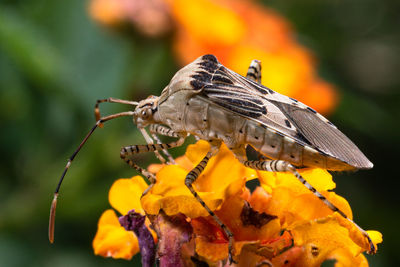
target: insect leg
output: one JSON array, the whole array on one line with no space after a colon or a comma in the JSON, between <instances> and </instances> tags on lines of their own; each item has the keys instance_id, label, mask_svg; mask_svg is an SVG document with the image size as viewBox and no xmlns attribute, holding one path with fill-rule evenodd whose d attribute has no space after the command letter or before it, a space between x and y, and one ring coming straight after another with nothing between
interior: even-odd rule
<instances>
[{"instance_id":1,"label":"insect leg","mask_svg":"<svg viewBox=\"0 0 400 267\"><path fill-rule=\"evenodd\" d=\"M165 136L174 137L178 137L180 136L169 128L162 125L157 124L153 124L149 126L150 133L151 133L154 140L159 144L161 144L161 142L157 135L155 134L159 134ZM169 150L164 149L163 152L168 158L168 162L172 164L175 164L175 162L173 158L168 151Z\"/></svg>"},{"instance_id":2,"label":"insect leg","mask_svg":"<svg viewBox=\"0 0 400 267\"><path fill-rule=\"evenodd\" d=\"M179 137L179 135L169 128L162 125L156 124L151 124L149 127L150 132L152 133L159 134L164 136L173 137Z\"/></svg>"},{"instance_id":3,"label":"insect leg","mask_svg":"<svg viewBox=\"0 0 400 267\"><path fill-rule=\"evenodd\" d=\"M125 100L112 98L109 98L105 99L97 100L95 106L94 112L96 121L100 120L101 116L100 113L99 104L102 103L106 102L113 103L117 103L130 105L134 105L134 106L138 105L138 102ZM99 126L101 129L103 126L102 122Z\"/></svg>"},{"instance_id":4,"label":"insect leg","mask_svg":"<svg viewBox=\"0 0 400 267\"><path fill-rule=\"evenodd\" d=\"M129 157L135 154L143 153L148 152L153 152L159 150L167 149L179 146L183 144L185 139L185 138L181 137L181 138L174 142L166 144L159 144L137 145L133 145L124 147L121 149L120 156L127 164L138 171L143 175L146 176L151 184L155 183L156 180L154 175L146 170L142 168L135 163Z\"/></svg>"},{"instance_id":5,"label":"insect leg","mask_svg":"<svg viewBox=\"0 0 400 267\"><path fill-rule=\"evenodd\" d=\"M316 196L328 206L333 212L337 212L343 217L356 226L368 241L370 245L370 249L369 254L376 254L376 248L368 234L368 233L359 226L352 220L342 211L327 199L302 177L294 166L288 162L280 160L272 160L270 161L244 161L243 164L247 167L249 167L257 170L261 170L275 172L290 172L304 185Z\"/></svg>"},{"instance_id":6,"label":"insect leg","mask_svg":"<svg viewBox=\"0 0 400 267\"><path fill-rule=\"evenodd\" d=\"M188 173L185 180L185 184L197 200L207 211L217 223L225 233L229 240L228 250L229 252L229 261L230 263L234 262L232 257L233 243L233 234L228 228L210 208L206 204L201 198L195 190L192 185L196 180L205 168L210 158L218 152L218 147L212 147L212 148L197 166Z\"/></svg>"},{"instance_id":7,"label":"insect leg","mask_svg":"<svg viewBox=\"0 0 400 267\"><path fill-rule=\"evenodd\" d=\"M106 102L113 103L117 103L131 105L138 105L138 102L125 100L112 98L109 98L105 99L97 100L95 106L95 117L97 121L100 117L100 112L99 105L102 103ZM146 130L141 129L142 134L146 140L146 141L148 144L152 144L154 143L153 139L152 139L148 136L147 132L143 132ZM158 151L155 151L155 154L158 159L163 163L165 163L165 159L160 155ZM101 127L104 125L100 124L99 127Z\"/></svg>"},{"instance_id":8,"label":"insect leg","mask_svg":"<svg viewBox=\"0 0 400 267\"><path fill-rule=\"evenodd\" d=\"M68 160L60 179L55 191L51 206L49 220L49 224L48 235L50 243L54 243L55 216L56 212L57 201L60 188L66 174L70 167L72 162L78 153L89 138L97 128L105 122L113 119L125 116L133 116L134 111L130 111L124 112L114 114L100 118L85 137L78 147Z\"/></svg>"},{"instance_id":9,"label":"insect leg","mask_svg":"<svg viewBox=\"0 0 400 267\"><path fill-rule=\"evenodd\" d=\"M258 60L253 60L250 65L248 69L248 71L246 77L247 78L256 82L260 84L261 84L261 62Z\"/></svg>"},{"instance_id":10,"label":"insect leg","mask_svg":"<svg viewBox=\"0 0 400 267\"><path fill-rule=\"evenodd\" d=\"M153 141L154 136L152 134L153 138L149 136L149 135L146 130L147 129L141 128L139 128L139 129L146 141L148 145L154 144L154 139ZM164 157L162 156L158 150L155 150L154 152L156 156L160 161L162 163L166 163L166 161Z\"/></svg>"}]
</instances>

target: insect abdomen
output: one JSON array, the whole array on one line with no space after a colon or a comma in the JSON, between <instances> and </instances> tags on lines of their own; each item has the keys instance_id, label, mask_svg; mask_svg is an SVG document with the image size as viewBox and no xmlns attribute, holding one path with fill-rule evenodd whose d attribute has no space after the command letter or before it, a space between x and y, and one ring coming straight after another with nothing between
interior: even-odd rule
<instances>
[{"instance_id":1,"label":"insect abdomen","mask_svg":"<svg viewBox=\"0 0 400 267\"><path fill-rule=\"evenodd\" d=\"M246 121L239 133L243 136L237 138L242 140L253 147L258 151L269 158L274 159L278 159L287 161L296 166L301 167L314 167L338 171L355 169L355 167L350 165L343 161L337 159L321 152L314 148L306 144L302 144L289 137L285 136L271 128L265 126L254 121L246 120Z\"/></svg>"},{"instance_id":2,"label":"insect abdomen","mask_svg":"<svg viewBox=\"0 0 400 267\"><path fill-rule=\"evenodd\" d=\"M253 121L247 120L241 131L244 137L244 141L248 144L255 148L255 149L269 158L274 159L280 159L285 160L297 166L303 166L303 146L291 139L280 134L274 130L270 128L264 126Z\"/></svg>"}]
</instances>

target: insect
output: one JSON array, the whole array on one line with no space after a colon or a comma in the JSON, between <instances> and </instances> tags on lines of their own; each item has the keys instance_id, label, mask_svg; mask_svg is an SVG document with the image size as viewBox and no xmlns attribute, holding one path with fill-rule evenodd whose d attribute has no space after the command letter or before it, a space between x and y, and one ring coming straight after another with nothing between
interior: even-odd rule
<instances>
[{"instance_id":1,"label":"insect","mask_svg":"<svg viewBox=\"0 0 400 267\"><path fill-rule=\"evenodd\" d=\"M370 244L370 253L375 253L376 249L367 233L321 194L300 175L296 168L307 167L316 167L334 171L342 171L362 169L369 169L374 166L350 139L349 139L330 122L310 107L292 98L280 94L266 87L261 84L261 63L253 59L245 78L220 64L214 55L204 55L178 71L159 96L151 96L144 100L136 102L110 98L97 101L95 108L97 122L68 161L55 192L50 214L49 233L50 242L54 241L54 228L55 210L59 190L64 177L76 155L93 132L105 122L118 117L131 116L146 140L147 145L134 145L123 147L119 156L133 168L148 178L150 185L144 194L157 182L155 176L133 162L131 155L147 152L154 152L161 161L166 161L157 151L164 151L170 161L174 161L166 150L182 145L186 137L190 134L200 139L207 140L210 144L210 150L200 163L186 175L185 184L196 198L220 226L229 238L229 255L231 261L233 238L232 233L198 195L192 185L207 165L209 159L217 153L223 141L242 164L253 169L276 172L290 172L333 211L338 213L358 227ZM136 106L135 110L100 117L99 104L104 102L118 103ZM246 156L246 148L248 144L268 159L262 160L248 160ZM178 138L173 143L161 143L156 134ZM150 131L151 136L147 133L146 128Z\"/></svg>"}]
</instances>

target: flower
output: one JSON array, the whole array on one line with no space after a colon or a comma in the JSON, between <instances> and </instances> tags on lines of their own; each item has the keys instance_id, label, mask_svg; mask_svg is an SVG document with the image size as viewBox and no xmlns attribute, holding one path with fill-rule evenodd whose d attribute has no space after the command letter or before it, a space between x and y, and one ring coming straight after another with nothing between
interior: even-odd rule
<instances>
[{"instance_id":1,"label":"flower","mask_svg":"<svg viewBox=\"0 0 400 267\"><path fill-rule=\"evenodd\" d=\"M207 166L194 185L198 194L230 230L234 236L234 256L240 266L254 266L266 260L274 266L318 266L327 259L337 260L336 266L368 266L366 259L361 253L369 249L369 245L356 226L328 208L291 174L256 171L243 167L226 146L222 145L218 154L210 160ZM158 235L158 254L164 265L185 266L193 261L204 262L213 265L228 259L228 239L224 232L185 186L184 181L187 173L202 159L209 149L209 143L200 141L188 147L185 156L177 159L178 165L153 165L148 169L156 171L157 182L140 201L140 197L146 186L142 178L136 176L131 179L121 179L116 181L110 191L109 198L111 205L124 215L132 208L143 215L144 209ZM93 245L96 254L128 259L138 252L137 239L131 231L126 231L119 225L114 211L108 209L99 220L99 227ZM304 169L299 172L330 201L339 207L351 219L352 211L347 201L331 191L336 187L332 177L327 171L319 169ZM261 185L252 192L246 187L246 182L258 176ZM382 242L382 235L376 231L367 231L375 244Z\"/></svg>"},{"instance_id":2,"label":"flower","mask_svg":"<svg viewBox=\"0 0 400 267\"><path fill-rule=\"evenodd\" d=\"M120 223L114 210L108 208L101 216L98 223L98 229L92 244L95 254L105 257L111 257L116 259L120 258L129 260L134 255L139 252L139 243L134 233L130 231L126 231ZM134 209L139 213L144 214L144 211L140 203L140 196L147 187L146 183L141 176L135 176L129 179L119 179L114 182L109 192L109 201L112 207L116 209L121 215L127 215L130 210ZM149 225L149 221L147 219L145 224ZM156 235L153 231L153 237L156 238Z\"/></svg>"},{"instance_id":3,"label":"flower","mask_svg":"<svg viewBox=\"0 0 400 267\"><path fill-rule=\"evenodd\" d=\"M183 65L190 63L199 56L205 54L214 54L225 65L238 73L245 73L252 59L259 59L262 63L262 72L263 84L278 92L297 99L312 107L324 115L332 112L338 101L338 95L333 85L319 78L316 69L316 61L312 53L294 38L295 34L288 20L274 11L252 1L242 0L194 0L190 1L182 0L91 0L90 11L93 18L105 24L115 24L121 21L131 22L140 31L149 36L160 36L171 28L175 30L172 38L173 50L178 61Z\"/></svg>"}]
</instances>

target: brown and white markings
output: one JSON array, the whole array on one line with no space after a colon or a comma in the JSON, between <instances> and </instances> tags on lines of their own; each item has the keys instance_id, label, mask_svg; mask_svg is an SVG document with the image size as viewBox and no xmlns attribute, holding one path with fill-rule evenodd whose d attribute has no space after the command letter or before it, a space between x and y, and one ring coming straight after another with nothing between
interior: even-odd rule
<instances>
[{"instance_id":1,"label":"brown and white markings","mask_svg":"<svg viewBox=\"0 0 400 267\"><path fill-rule=\"evenodd\" d=\"M335 171L366 169L372 168L373 164L367 159L357 146L324 117L311 108L292 98L280 94L260 84L261 80L261 66L259 61L252 61L246 78L226 68L212 55L204 55L177 72L159 97L151 96L144 100L136 102L110 98L97 101L95 108L97 122L68 161L54 195L50 216L49 239L53 243L55 208L60 185L73 159L94 130L108 120L124 116L131 116L146 140L147 145L133 145L122 148L120 155L122 159L149 179L151 186L156 182L156 177L134 163L131 156L142 152L157 152L157 156L162 162L166 161L158 151L163 152L172 161L167 149L182 145L186 137L190 134L200 139L208 140L212 148L201 162L186 176L185 184L197 199L223 229L229 238L229 255L231 261L233 236L231 232L198 195L192 185L207 165L209 159L217 153L222 142L226 144L241 163L253 169L276 172L290 172L333 211L337 212L358 227L370 244L370 253L375 253L376 249L367 233L330 202L313 187L298 173L297 168L306 167L317 167ZM103 102L119 103L136 106L135 110L120 113L100 118L99 104ZM249 144L269 160L248 161L245 149ZM177 141L167 144L160 144L156 134L179 138ZM151 137L145 129L149 128Z\"/></svg>"}]
</instances>

